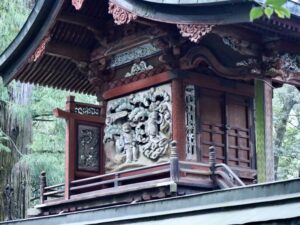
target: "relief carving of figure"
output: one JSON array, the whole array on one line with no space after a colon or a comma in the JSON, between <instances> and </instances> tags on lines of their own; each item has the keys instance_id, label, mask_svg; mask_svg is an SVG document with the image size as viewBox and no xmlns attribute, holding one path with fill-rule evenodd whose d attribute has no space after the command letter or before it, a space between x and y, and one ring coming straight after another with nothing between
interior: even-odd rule
<instances>
[{"instance_id":1,"label":"relief carving of figure","mask_svg":"<svg viewBox=\"0 0 300 225\"><path fill-rule=\"evenodd\" d=\"M171 137L171 88L169 84L154 88L140 92L108 102L106 124L104 140L107 158L106 169L109 171L138 166L149 165L156 162L168 160L168 154L169 144Z\"/></svg>"},{"instance_id":2,"label":"relief carving of figure","mask_svg":"<svg viewBox=\"0 0 300 225\"><path fill-rule=\"evenodd\" d=\"M126 157L126 163L130 163L133 161L137 161L138 157L138 151L136 145L134 134L131 127L129 123L124 123L122 127L122 133L118 140L116 142L116 151L119 153L125 153Z\"/></svg>"}]
</instances>

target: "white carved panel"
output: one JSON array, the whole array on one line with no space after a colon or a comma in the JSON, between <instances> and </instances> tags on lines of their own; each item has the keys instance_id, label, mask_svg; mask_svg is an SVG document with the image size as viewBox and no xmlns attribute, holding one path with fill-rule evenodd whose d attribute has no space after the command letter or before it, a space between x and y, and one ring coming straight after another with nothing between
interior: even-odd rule
<instances>
[{"instance_id":1,"label":"white carved panel","mask_svg":"<svg viewBox=\"0 0 300 225\"><path fill-rule=\"evenodd\" d=\"M193 85L187 85L185 89L186 108L185 113L186 133L186 159L189 160L197 160L196 145L196 107L195 90L195 86Z\"/></svg>"},{"instance_id":2,"label":"white carved panel","mask_svg":"<svg viewBox=\"0 0 300 225\"><path fill-rule=\"evenodd\" d=\"M171 86L167 84L158 87L154 87L147 90L134 93L130 95L109 101L107 107L107 112L106 125L104 139L106 158L106 172L114 171L142 166L169 160L169 143L171 139Z\"/></svg>"}]
</instances>

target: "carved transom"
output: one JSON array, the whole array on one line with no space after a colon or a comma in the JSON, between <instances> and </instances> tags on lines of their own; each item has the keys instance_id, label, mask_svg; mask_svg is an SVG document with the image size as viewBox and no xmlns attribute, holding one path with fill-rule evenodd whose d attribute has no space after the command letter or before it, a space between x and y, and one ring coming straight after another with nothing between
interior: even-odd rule
<instances>
[{"instance_id":1,"label":"carved transom","mask_svg":"<svg viewBox=\"0 0 300 225\"><path fill-rule=\"evenodd\" d=\"M125 76L126 77L134 76L135 75L149 70L153 69L153 66L151 65L147 65L145 61L142 61L138 63L134 63L132 67L131 66L131 71L126 73Z\"/></svg>"},{"instance_id":2,"label":"carved transom","mask_svg":"<svg viewBox=\"0 0 300 225\"><path fill-rule=\"evenodd\" d=\"M29 63L37 61L40 57L44 55L46 47L51 38L50 39L50 35L46 35L41 42L38 47L29 59Z\"/></svg>"},{"instance_id":3,"label":"carved transom","mask_svg":"<svg viewBox=\"0 0 300 225\"><path fill-rule=\"evenodd\" d=\"M139 58L143 58L157 53L162 50L158 48L149 43L142 45L131 49L125 52L123 52L112 57L111 62L109 67L112 68L119 66L132 61Z\"/></svg>"},{"instance_id":4,"label":"carved transom","mask_svg":"<svg viewBox=\"0 0 300 225\"><path fill-rule=\"evenodd\" d=\"M177 24L178 29L180 30L180 34L184 37L188 37L192 42L199 42L201 38L211 31L214 25L202 24Z\"/></svg>"},{"instance_id":5,"label":"carved transom","mask_svg":"<svg viewBox=\"0 0 300 225\"><path fill-rule=\"evenodd\" d=\"M72 4L75 8L76 10L80 10L84 2L84 0L72 0Z\"/></svg>"},{"instance_id":6,"label":"carved transom","mask_svg":"<svg viewBox=\"0 0 300 225\"><path fill-rule=\"evenodd\" d=\"M137 19L137 15L126 10L122 8L118 5L113 2L114 1L109 1L109 6L108 13L113 15L114 21L117 25L127 24L136 19Z\"/></svg>"}]
</instances>

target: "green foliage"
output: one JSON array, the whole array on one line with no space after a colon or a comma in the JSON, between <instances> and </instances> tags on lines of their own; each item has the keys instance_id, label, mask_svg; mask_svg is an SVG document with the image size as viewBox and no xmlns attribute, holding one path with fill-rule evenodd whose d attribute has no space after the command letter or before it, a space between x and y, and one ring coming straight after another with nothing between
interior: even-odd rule
<instances>
[{"instance_id":1,"label":"green foliage","mask_svg":"<svg viewBox=\"0 0 300 225\"><path fill-rule=\"evenodd\" d=\"M250 12L250 20L253 21L256 19L260 18L261 16L266 15L270 20L271 16L275 13L279 18L290 18L291 16L291 14L289 10L284 7L284 4L288 1L286 0L266 0L264 4L261 6L257 7L253 7Z\"/></svg>"},{"instance_id":2,"label":"green foliage","mask_svg":"<svg viewBox=\"0 0 300 225\"><path fill-rule=\"evenodd\" d=\"M278 159L277 178L282 179L297 177L300 169L300 104L300 92L294 87L289 85L285 85L281 88L274 90L273 109L274 136L277 137L277 132L279 132L279 127L282 120L285 120L285 114L288 113L284 110L284 106L289 102L293 103L292 109L287 118L286 129L282 142L281 146L274 145L274 149L275 155ZM276 139L273 140L276 142Z\"/></svg>"},{"instance_id":3,"label":"green foliage","mask_svg":"<svg viewBox=\"0 0 300 225\"><path fill-rule=\"evenodd\" d=\"M0 54L5 50L9 43L13 42L12 41L21 29L27 18L31 10L27 7L25 7L24 0L1 0L0 3L0 25L1 29L0 36Z\"/></svg>"}]
</instances>

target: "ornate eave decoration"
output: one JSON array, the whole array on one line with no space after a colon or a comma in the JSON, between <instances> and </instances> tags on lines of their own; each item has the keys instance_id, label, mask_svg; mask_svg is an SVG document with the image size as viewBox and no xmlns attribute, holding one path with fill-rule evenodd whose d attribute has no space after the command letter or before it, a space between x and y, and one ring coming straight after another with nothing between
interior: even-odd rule
<instances>
[{"instance_id":1,"label":"ornate eave decoration","mask_svg":"<svg viewBox=\"0 0 300 225\"><path fill-rule=\"evenodd\" d=\"M273 56L267 57L268 56L263 56L263 62L265 66L265 74L272 77L276 77L281 76L282 80L287 82L293 80L300 80L300 55L287 53L283 53L285 54L277 54Z\"/></svg>"},{"instance_id":2,"label":"ornate eave decoration","mask_svg":"<svg viewBox=\"0 0 300 225\"><path fill-rule=\"evenodd\" d=\"M84 2L84 0L72 0L72 4L75 8L76 10L80 10Z\"/></svg>"},{"instance_id":3,"label":"ornate eave decoration","mask_svg":"<svg viewBox=\"0 0 300 225\"><path fill-rule=\"evenodd\" d=\"M111 13L114 19L114 22L118 25L127 24L136 19L137 19L137 15L126 10L122 8L118 5L111 1L109 1L109 5L108 12L110 15Z\"/></svg>"},{"instance_id":4,"label":"ornate eave decoration","mask_svg":"<svg viewBox=\"0 0 300 225\"><path fill-rule=\"evenodd\" d=\"M142 61L138 63L134 63L131 68L130 72L127 72L125 75L125 77L128 77L133 76L140 73L150 70L154 68L152 65L147 65L145 61Z\"/></svg>"},{"instance_id":5,"label":"ornate eave decoration","mask_svg":"<svg viewBox=\"0 0 300 225\"><path fill-rule=\"evenodd\" d=\"M29 63L34 62L36 62L40 57L44 55L46 47L51 38L50 35L46 35L41 42L38 47L29 59L28 61Z\"/></svg>"},{"instance_id":6,"label":"ornate eave decoration","mask_svg":"<svg viewBox=\"0 0 300 225\"><path fill-rule=\"evenodd\" d=\"M200 39L210 32L214 26L215 25L201 24L177 24L178 29L180 30L180 34L184 37L188 37L190 40L191 41L196 43L200 41Z\"/></svg>"},{"instance_id":7,"label":"ornate eave decoration","mask_svg":"<svg viewBox=\"0 0 300 225\"><path fill-rule=\"evenodd\" d=\"M258 55L258 46L255 44L245 40L240 40L236 38L229 36L223 36L222 39L223 43L229 47L234 51L238 52L243 55L249 55L254 56Z\"/></svg>"}]
</instances>

